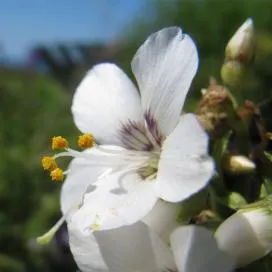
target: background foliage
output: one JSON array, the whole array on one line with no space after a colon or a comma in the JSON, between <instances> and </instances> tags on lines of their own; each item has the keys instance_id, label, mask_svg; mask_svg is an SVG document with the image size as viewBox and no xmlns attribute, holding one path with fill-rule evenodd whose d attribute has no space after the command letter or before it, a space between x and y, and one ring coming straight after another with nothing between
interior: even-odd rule
<instances>
[{"instance_id":1,"label":"background foliage","mask_svg":"<svg viewBox=\"0 0 272 272\"><path fill-rule=\"evenodd\" d=\"M98 58L94 57L94 53L86 53L86 47L83 61L71 65L71 61L59 63L54 57L47 52L49 48L42 48L43 52L40 57L50 72L47 76L38 73L34 71L0 69L0 90L1 94L0 107L0 221L0 271L14 272L35 271L76 271L67 246L67 239L64 228L58 234L56 238L49 246L41 247L35 244L34 238L47 230L60 216L58 196L60 185L50 182L47 174L42 171L40 164L40 157L50 151L50 138L55 135L64 135L69 139L75 139L77 131L73 124L70 109L72 94L74 88L83 75L83 71L95 63L104 60L114 60L130 73L130 61L136 50L149 34L165 26L178 25L191 35L198 45L200 57L200 65L187 108L192 109L200 95L200 89L207 86L211 74L219 79L219 73L224 57L224 48L228 40L240 24L248 17L252 17L255 23L257 34L257 47L255 61L251 72L244 85L243 89L238 90L242 97L258 102L262 102L262 108L268 125L272 128L270 115L271 105L270 101L272 84L272 19L271 15L272 1L268 0L198 0L162 1L148 1L140 17L133 21L129 29L121 36L116 50L111 54L105 54ZM61 48L66 55L70 55L69 50ZM246 271L254 271L255 263ZM264 271L268 268L264 268L257 271Z\"/></svg>"}]
</instances>

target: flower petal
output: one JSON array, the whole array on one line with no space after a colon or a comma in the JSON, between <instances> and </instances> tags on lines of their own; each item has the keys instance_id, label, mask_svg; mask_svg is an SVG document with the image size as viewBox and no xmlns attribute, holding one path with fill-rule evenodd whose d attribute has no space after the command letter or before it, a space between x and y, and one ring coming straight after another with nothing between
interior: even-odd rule
<instances>
[{"instance_id":1,"label":"flower petal","mask_svg":"<svg viewBox=\"0 0 272 272\"><path fill-rule=\"evenodd\" d=\"M93 191L86 194L85 195L83 203L80 209L76 211L73 217L73 220L77 221L83 231L89 233L95 230L101 230L110 229L132 224L145 216L153 207L158 199L154 188L155 182L142 180L135 170L123 170L111 173L100 180L94 185L98 187Z\"/></svg>"},{"instance_id":2,"label":"flower petal","mask_svg":"<svg viewBox=\"0 0 272 272\"><path fill-rule=\"evenodd\" d=\"M150 272L165 271L166 268L175 268L174 261L169 249L167 247L156 235L152 234L146 225L140 221L135 224L111 230L93 232L96 238L105 261L112 272L132 272L136 271L145 272Z\"/></svg>"},{"instance_id":3,"label":"flower petal","mask_svg":"<svg viewBox=\"0 0 272 272\"><path fill-rule=\"evenodd\" d=\"M97 140L104 144L112 144L121 145L120 139L118 137L119 130L121 129L121 124L126 124L129 120L132 122L142 122L142 115L140 103L140 98L137 90L134 85L121 69L113 64L106 63L94 66L87 74L76 90L73 100L72 111L76 125L83 133L93 133L93 134Z\"/></svg>"},{"instance_id":4,"label":"flower petal","mask_svg":"<svg viewBox=\"0 0 272 272\"><path fill-rule=\"evenodd\" d=\"M142 220L150 229L160 237L167 243L169 242L170 233L177 227L181 224L177 220L179 213L181 209L181 205L176 203L170 203L159 199L156 203L154 207Z\"/></svg>"},{"instance_id":5,"label":"flower petal","mask_svg":"<svg viewBox=\"0 0 272 272\"><path fill-rule=\"evenodd\" d=\"M152 34L138 50L135 55L132 61L132 69L138 83L141 92L143 109L145 114L149 115L149 111L153 118L159 123L159 127L163 135L167 136L174 128L178 122L180 114L182 108L189 88L198 66L198 57L195 45L191 38L187 35L182 33L181 29L177 27L169 27Z\"/></svg>"},{"instance_id":6,"label":"flower petal","mask_svg":"<svg viewBox=\"0 0 272 272\"><path fill-rule=\"evenodd\" d=\"M61 189L61 197L60 195L61 209L62 213L65 214L74 207L77 207L82 200L84 194L88 188L91 184L95 183L100 175L111 167L107 166L97 166L90 164L88 160L83 158L74 158L70 164L68 169L68 173L67 177L64 182ZM89 149L83 152L86 154L92 155L99 154L105 156L105 154L100 152L95 149Z\"/></svg>"},{"instance_id":7,"label":"flower petal","mask_svg":"<svg viewBox=\"0 0 272 272\"><path fill-rule=\"evenodd\" d=\"M216 241L211 232L205 229L200 227L190 226L185 226L177 229L172 233L171 238L171 246L178 268L179 272L197 272L201 271L216 272L226 272L233 271L234 267L234 262L224 253L218 249Z\"/></svg>"},{"instance_id":8,"label":"flower petal","mask_svg":"<svg viewBox=\"0 0 272 272\"><path fill-rule=\"evenodd\" d=\"M207 155L208 143L208 137L198 122L193 114L186 114L180 119L180 123L164 142L160 159L157 178L156 189L161 198L167 201L174 202L179 202L189 197L203 188L208 182L214 171L214 167L213 160Z\"/></svg>"},{"instance_id":9,"label":"flower petal","mask_svg":"<svg viewBox=\"0 0 272 272\"><path fill-rule=\"evenodd\" d=\"M220 249L227 253L235 259L237 267L245 266L261 258L271 252L272 248L272 216L265 209L259 208L261 209L254 209L242 212L243 210L237 212L231 216L220 225L216 231L215 235Z\"/></svg>"},{"instance_id":10,"label":"flower petal","mask_svg":"<svg viewBox=\"0 0 272 272\"><path fill-rule=\"evenodd\" d=\"M69 242L71 251L76 262L81 272L87 272L93 271L97 272L110 272L100 252L100 250L95 238L91 233L87 235L83 233L72 224L68 224L69 238Z\"/></svg>"}]
</instances>

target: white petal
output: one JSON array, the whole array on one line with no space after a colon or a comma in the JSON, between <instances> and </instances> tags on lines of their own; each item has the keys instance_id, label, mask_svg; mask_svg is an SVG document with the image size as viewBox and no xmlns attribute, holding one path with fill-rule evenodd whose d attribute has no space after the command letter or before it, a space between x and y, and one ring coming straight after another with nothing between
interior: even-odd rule
<instances>
[{"instance_id":1,"label":"white petal","mask_svg":"<svg viewBox=\"0 0 272 272\"><path fill-rule=\"evenodd\" d=\"M139 95L137 90L133 84L123 71L113 64L107 64L95 65L87 74L77 89L73 99L72 111L76 125L82 132L86 133L88 132L93 134L97 140L104 144L114 144L121 145L118 135L122 123L126 124L129 120L137 122L142 122L142 115Z\"/></svg>"},{"instance_id":2,"label":"white petal","mask_svg":"<svg viewBox=\"0 0 272 272\"><path fill-rule=\"evenodd\" d=\"M135 170L128 171L123 169L122 171L113 173L101 179L95 184L97 187L94 191L86 194L81 208L74 213L73 220L77 221L82 230L88 233L98 229L101 230L106 229L110 229L132 224L145 216L153 207L158 199L155 193L154 185L155 181L143 181L135 171Z\"/></svg>"},{"instance_id":3,"label":"white petal","mask_svg":"<svg viewBox=\"0 0 272 272\"><path fill-rule=\"evenodd\" d=\"M167 243L169 242L170 232L171 234L173 230L179 226L179 224L177 220L178 216L179 213L181 209L181 205L176 203L170 203L159 199L154 207L142 220L147 226Z\"/></svg>"},{"instance_id":4,"label":"white petal","mask_svg":"<svg viewBox=\"0 0 272 272\"><path fill-rule=\"evenodd\" d=\"M213 160L207 155L208 143L208 137L198 122L193 114L186 114L181 119L179 124L164 142L160 159L156 187L157 191L161 198L167 201L176 202L186 199L206 186L213 173L214 169Z\"/></svg>"},{"instance_id":5,"label":"white petal","mask_svg":"<svg viewBox=\"0 0 272 272\"><path fill-rule=\"evenodd\" d=\"M171 268L175 267L174 261L169 249L166 246L158 237L151 233L146 225L140 221L135 224L111 230L93 232L96 238L105 261L112 272L152 272L165 271L164 268Z\"/></svg>"},{"instance_id":6,"label":"white petal","mask_svg":"<svg viewBox=\"0 0 272 272\"><path fill-rule=\"evenodd\" d=\"M270 210L259 208L260 209L250 210L252 211L243 212L244 217L245 217L251 226L254 231L256 236L257 236L259 241L266 250L267 253L271 251L272 249L272 216L270 212Z\"/></svg>"},{"instance_id":7,"label":"white petal","mask_svg":"<svg viewBox=\"0 0 272 272\"><path fill-rule=\"evenodd\" d=\"M90 186L97 181L97 178L104 172L109 169L109 167L103 166L97 166L90 164L88 160L81 158L74 158L70 164L68 170L68 174L61 189L61 197L60 195L61 209L62 213L65 214L72 208L77 206L82 201L83 195ZM99 154L105 156L105 154L94 149L89 149L83 152L86 154Z\"/></svg>"},{"instance_id":8,"label":"white petal","mask_svg":"<svg viewBox=\"0 0 272 272\"><path fill-rule=\"evenodd\" d=\"M178 268L179 272L219 272L226 272L233 271L234 265L232 260L224 253L219 250L216 241L211 232L205 229L200 227L190 226L182 227L175 230L171 236L171 246Z\"/></svg>"},{"instance_id":9,"label":"white petal","mask_svg":"<svg viewBox=\"0 0 272 272\"><path fill-rule=\"evenodd\" d=\"M142 105L146 114L150 110L153 118L158 121L162 133L166 136L174 129L178 122L179 116L192 80L197 70L198 64L198 57L195 45L191 38L187 35L182 33L181 29L177 27L169 27L152 34L138 50L135 55L132 62L132 69L138 83L142 98Z\"/></svg>"},{"instance_id":10,"label":"white petal","mask_svg":"<svg viewBox=\"0 0 272 272\"><path fill-rule=\"evenodd\" d=\"M83 233L72 224L68 224L69 238L69 242L71 251L76 262L81 272L109 272L109 270L101 255L100 250L95 238L91 233L87 235Z\"/></svg>"},{"instance_id":11,"label":"white petal","mask_svg":"<svg viewBox=\"0 0 272 272\"><path fill-rule=\"evenodd\" d=\"M234 258L235 258L237 267L241 267L247 265L256 260L264 256L269 253L272 249L272 216L265 211L261 209L257 209L255 210L250 210L247 212L238 212L230 217L220 225L215 234L219 247L224 251Z\"/></svg>"},{"instance_id":12,"label":"white petal","mask_svg":"<svg viewBox=\"0 0 272 272\"><path fill-rule=\"evenodd\" d=\"M163 272L177 271L177 267L172 252L169 247L169 239L166 244L162 239L161 239L153 232L151 232L151 235L152 243L155 255L156 261L158 265L158 266L161 270L158 271Z\"/></svg>"}]
</instances>

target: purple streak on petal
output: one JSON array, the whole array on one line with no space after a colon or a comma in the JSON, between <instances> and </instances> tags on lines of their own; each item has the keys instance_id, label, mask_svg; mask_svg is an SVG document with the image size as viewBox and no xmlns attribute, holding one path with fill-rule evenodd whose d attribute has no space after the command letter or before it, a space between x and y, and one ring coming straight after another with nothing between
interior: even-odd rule
<instances>
[{"instance_id":1,"label":"purple streak on petal","mask_svg":"<svg viewBox=\"0 0 272 272\"><path fill-rule=\"evenodd\" d=\"M122 142L124 147L128 149L146 151L150 151L153 147L152 143L150 141L146 135L146 131L145 127L141 124L130 120L125 124L121 124L121 128L119 131L119 136Z\"/></svg>"},{"instance_id":2,"label":"purple streak on petal","mask_svg":"<svg viewBox=\"0 0 272 272\"><path fill-rule=\"evenodd\" d=\"M144 114L144 118L146 122L147 128L159 146L161 146L164 139L164 138L159 128L158 122L156 121L149 108Z\"/></svg>"}]
</instances>

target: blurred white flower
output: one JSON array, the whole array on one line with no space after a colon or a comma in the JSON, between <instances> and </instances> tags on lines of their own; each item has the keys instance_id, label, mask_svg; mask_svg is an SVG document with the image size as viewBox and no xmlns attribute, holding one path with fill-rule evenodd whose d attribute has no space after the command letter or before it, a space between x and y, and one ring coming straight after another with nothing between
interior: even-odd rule
<instances>
[{"instance_id":1,"label":"blurred white flower","mask_svg":"<svg viewBox=\"0 0 272 272\"><path fill-rule=\"evenodd\" d=\"M233 271L233 261L224 253L218 249L216 242L211 232L203 228L192 226L181 227L175 230L171 236L170 247L168 246L141 221L131 225L115 229L96 232L90 235L80 231L76 225L69 224L70 242L71 249L75 259L79 267L82 272L183 272L228 272Z\"/></svg>"},{"instance_id":2,"label":"blurred white flower","mask_svg":"<svg viewBox=\"0 0 272 272\"><path fill-rule=\"evenodd\" d=\"M177 27L171 27L152 34L138 50L132 61L132 69L138 83L141 97L134 85L124 73L114 64L102 64L94 66L87 74L77 89L73 99L72 111L76 125L84 133L93 133L95 140L104 145L97 145L83 152L79 152L68 148L57 157L70 156L75 157L68 170L68 175L63 185L61 195L61 207L64 214L72 207L80 203L79 209L75 211L70 219L80 222L82 229L87 232L109 229L132 224L146 216L160 199L171 202L179 202L189 197L197 192L207 184L213 173L214 168L213 161L207 154L208 144L208 137L192 113L179 117L189 88L198 66L197 50L193 41Z\"/></svg>"},{"instance_id":3,"label":"blurred white flower","mask_svg":"<svg viewBox=\"0 0 272 272\"><path fill-rule=\"evenodd\" d=\"M269 212L266 208L260 207L246 210L240 210L230 217L220 225L215 234L220 249L227 253L236 260L236 266L239 267L245 266L271 252L272 248L272 215L270 210Z\"/></svg>"}]
</instances>

